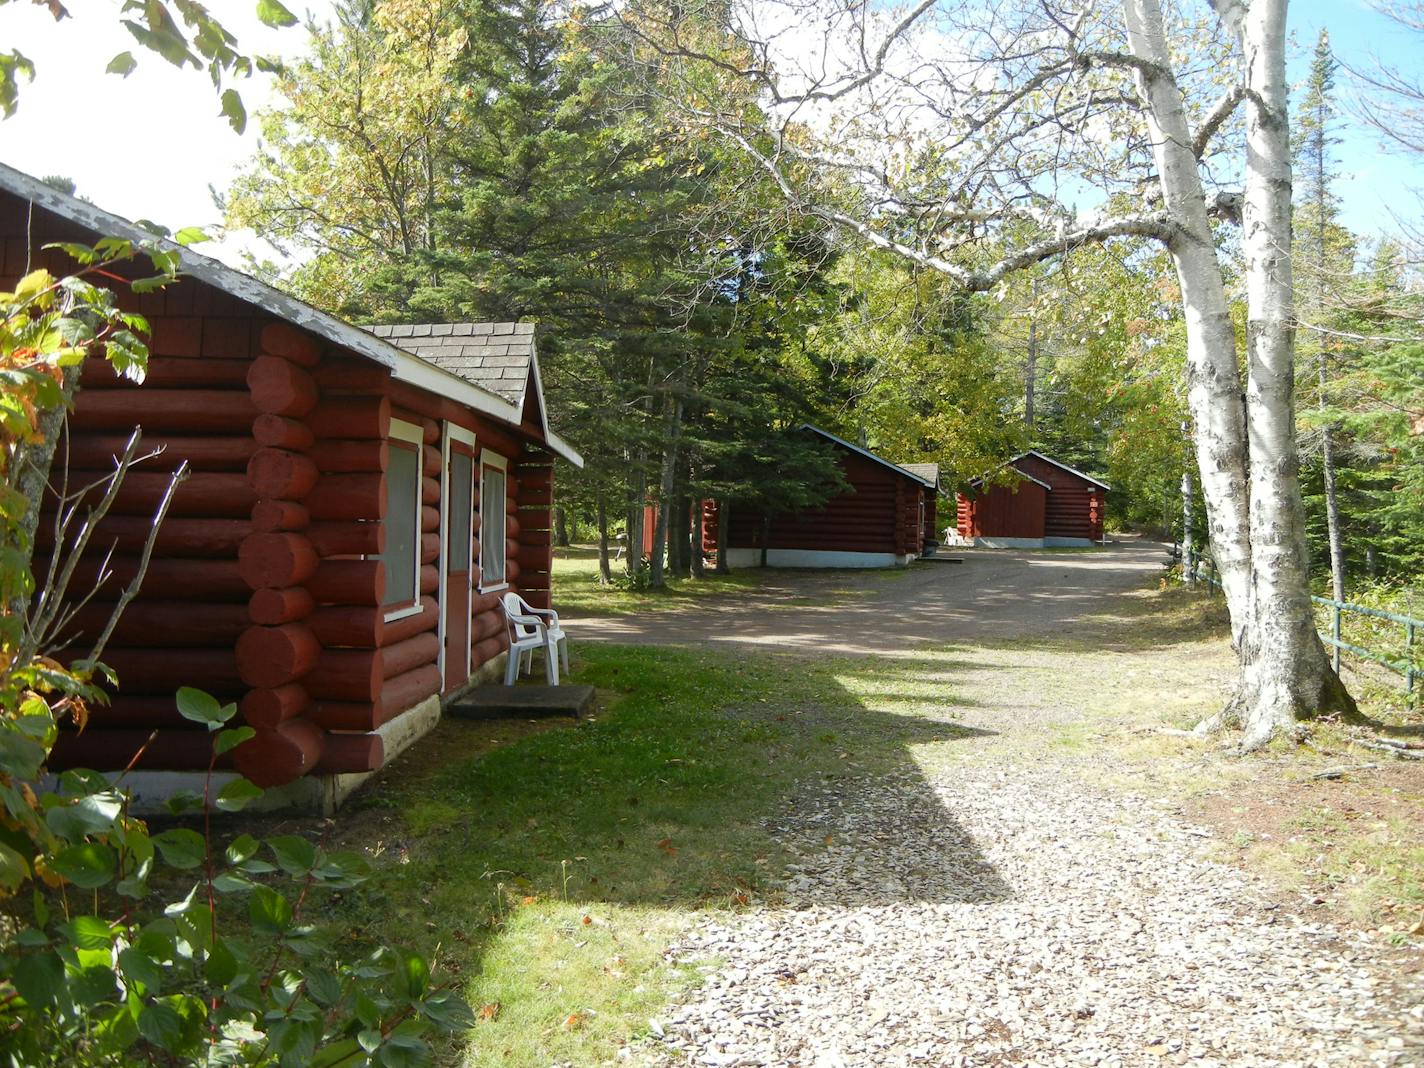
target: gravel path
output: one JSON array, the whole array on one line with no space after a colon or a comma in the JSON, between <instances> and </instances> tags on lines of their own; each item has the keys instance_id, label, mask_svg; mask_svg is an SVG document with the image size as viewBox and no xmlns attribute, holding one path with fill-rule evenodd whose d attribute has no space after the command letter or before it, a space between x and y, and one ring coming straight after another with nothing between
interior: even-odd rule
<instances>
[{"instance_id":1,"label":"gravel path","mask_svg":"<svg viewBox=\"0 0 1424 1068\"><path fill-rule=\"evenodd\" d=\"M775 905L711 917L671 950L673 959L701 970L707 980L658 1022L635 1057L654 1065L825 1068L869 1066L1249 1066L1424 1065L1424 972L1375 938L1303 919L1251 875L1208 859L1212 836L1174 816L1170 802L1114 792L1040 744L1044 733L1077 717L1078 694L1099 692L1104 657L1072 659L1008 639L1052 634L1112 610L1113 596L1139 589L1160 566L1159 546L1128 543L1099 554L966 553L963 565L932 564L855 602L812 608L767 603L581 623L578 636L651 643L733 642L819 652L899 656L920 643L959 643L947 682L961 706L942 709L943 722L999 736L992 754L946 764L906 761L897 774L812 789L773 829L797 856ZM1118 680L1152 680L1164 664L1150 648Z\"/></svg>"},{"instance_id":2,"label":"gravel path","mask_svg":"<svg viewBox=\"0 0 1424 1068\"><path fill-rule=\"evenodd\" d=\"M709 978L691 999L655 1025L650 1053L655 1063L721 1066L1195 1065L1199 1066L1424 1064L1424 999L1383 988L1381 947L1366 938L1299 921L1274 905L1245 874L1201 857L1205 833L1176 821L1143 797L1104 797L1053 771L963 766L929 780L914 774L805 802L782 832L796 843L800 860L788 878L785 904L705 925L673 950L676 960L703 964Z\"/></svg>"}]
</instances>

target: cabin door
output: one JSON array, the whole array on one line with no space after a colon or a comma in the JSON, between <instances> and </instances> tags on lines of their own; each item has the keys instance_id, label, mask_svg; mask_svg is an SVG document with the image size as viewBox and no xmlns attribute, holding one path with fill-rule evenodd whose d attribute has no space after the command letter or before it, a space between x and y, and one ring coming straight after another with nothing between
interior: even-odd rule
<instances>
[{"instance_id":1,"label":"cabin door","mask_svg":"<svg viewBox=\"0 0 1424 1068\"><path fill-rule=\"evenodd\" d=\"M473 439L466 441L452 435L447 452L445 501L443 560L444 616L444 689L447 693L462 687L469 680L471 652L471 632L474 482L477 469Z\"/></svg>"}]
</instances>

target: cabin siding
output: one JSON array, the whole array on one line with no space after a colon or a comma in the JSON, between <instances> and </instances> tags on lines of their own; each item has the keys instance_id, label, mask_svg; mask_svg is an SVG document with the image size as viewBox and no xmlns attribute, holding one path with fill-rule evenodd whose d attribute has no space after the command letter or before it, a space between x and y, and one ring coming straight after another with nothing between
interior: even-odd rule
<instances>
[{"instance_id":1,"label":"cabin siding","mask_svg":"<svg viewBox=\"0 0 1424 1068\"><path fill-rule=\"evenodd\" d=\"M1102 540L1106 490L1099 485L1034 454L1028 454L1011 461L1013 469L1049 487L1025 480L1014 487L994 485L982 486L968 494L962 493L957 496L957 530L962 537Z\"/></svg>"},{"instance_id":2,"label":"cabin siding","mask_svg":"<svg viewBox=\"0 0 1424 1068\"><path fill-rule=\"evenodd\" d=\"M99 593L75 622L92 639L138 565L156 503L180 462L188 462L190 475L177 489L140 593L127 610L103 658L121 680L109 706L95 707L84 733L63 732L50 765L122 768L187 771L209 766L212 736L177 715L173 694L182 685L198 686L232 703L257 736L217 761L268 787L306 775L368 772L385 763L381 726L441 692L442 421L473 431L478 446L507 459L507 585L540 607L550 606L552 453L526 439L541 429L501 425L451 400L392 379L387 369L195 279L186 278L141 297L119 289L119 303L148 317L152 340L148 378L142 387L118 378L103 359L86 360L69 426L69 485L103 477L137 423L144 429L143 451L163 450L127 478L93 546L116 548L103 583L97 558L79 562L71 589ZM421 428L419 611L385 619L383 552L387 473L394 417ZM74 270L64 253L31 250L53 241L93 241L94 234L0 191L0 283L12 284L27 270L46 265L56 274ZM499 604L504 588L471 596L471 674L508 650L508 634ZM53 550L53 497L43 505L35 564L41 576Z\"/></svg>"},{"instance_id":3,"label":"cabin siding","mask_svg":"<svg viewBox=\"0 0 1424 1068\"><path fill-rule=\"evenodd\" d=\"M1020 481L1015 486L995 485L984 487L972 495L961 494L958 498L958 530L961 536L968 538L979 537L1043 538L1047 492L1043 487L1027 481Z\"/></svg>"}]
</instances>

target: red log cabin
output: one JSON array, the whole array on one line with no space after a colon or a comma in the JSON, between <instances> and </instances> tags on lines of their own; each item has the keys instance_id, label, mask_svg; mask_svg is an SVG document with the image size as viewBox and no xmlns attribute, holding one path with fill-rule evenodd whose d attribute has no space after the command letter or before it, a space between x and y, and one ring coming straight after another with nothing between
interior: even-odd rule
<instances>
[{"instance_id":1,"label":"red log cabin","mask_svg":"<svg viewBox=\"0 0 1424 1068\"><path fill-rule=\"evenodd\" d=\"M1017 479L1013 484L987 481L988 475L972 481L968 492L957 495L957 530L960 538L977 546L996 548L1031 548L1091 545L1102 540L1105 502L1108 485L1036 451L1031 450L1007 462Z\"/></svg>"},{"instance_id":2,"label":"red log cabin","mask_svg":"<svg viewBox=\"0 0 1424 1068\"><path fill-rule=\"evenodd\" d=\"M551 516L555 458L582 461L547 425L532 324L452 323L358 328L185 248L179 282L139 297L117 285L119 303L145 316L152 329L147 381L134 386L96 357L84 363L64 454L71 486L110 470L135 426L142 426L144 447L163 451L128 477L94 544L116 547L111 573L75 622L92 637L135 568L158 500L180 460L192 473L177 489L145 579L103 657L120 679L111 704L95 708L84 731L62 733L50 766L120 770L141 751L131 782L142 804L186 785L210 757L210 737L177 714L173 695L181 685L197 686L231 702L257 734L222 761L287 802L329 810L438 720L443 701L499 670L509 642L498 600L509 589L541 608L550 604ZM153 240L145 230L0 165L0 285L42 265L58 275L76 269L65 253L42 246L60 241L91 243L103 236ZM55 540L41 515L37 574ZM100 568L83 562L76 595L94 588Z\"/></svg>"},{"instance_id":3,"label":"red log cabin","mask_svg":"<svg viewBox=\"0 0 1424 1068\"><path fill-rule=\"evenodd\" d=\"M933 545L936 535L936 508L939 486L937 464L920 464L900 466L808 423L799 430L818 435L836 449L843 478L849 487L817 508L793 513L764 514L756 509L732 506L728 521L727 563L732 568L761 566L763 547L767 566L841 568L906 566ZM702 546L709 556L717 550L717 505L708 501L702 509Z\"/></svg>"}]
</instances>

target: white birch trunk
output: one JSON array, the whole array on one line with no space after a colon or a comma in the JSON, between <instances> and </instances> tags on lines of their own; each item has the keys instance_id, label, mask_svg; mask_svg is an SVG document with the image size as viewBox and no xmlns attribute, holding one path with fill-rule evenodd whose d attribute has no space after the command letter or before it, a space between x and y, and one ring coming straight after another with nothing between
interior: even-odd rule
<instances>
[{"instance_id":1,"label":"white birch trunk","mask_svg":"<svg viewBox=\"0 0 1424 1068\"><path fill-rule=\"evenodd\" d=\"M1356 710L1331 668L1315 628L1310 597L1304 508L1299 485L1299 457L1295 434L1294 309L1291 240L1292 169L1285 60L1287 0L1251 0L1238 22L1246 68L1247 162L1242 241L1246 265L1248 313L1247 350L1248 365L1247 416L1250 428L1250 540L1252 556L1252 616L1243 656L1243 714L1246 748L1261 746L1279 733L1296 733L1299 721L1322 712Z\"/></svg>"},{"instance_id":2,"label":"white birch trunk","mask_svg":"<svg viewBox=\"0 0 1424 1068\"><path fill-rule=\"evenodd\" d=\"M1231 619L1234 645L1240 650L1250 616L1251 547L1249 538L1246 424L1236 353L1236 334L1230 316L1223 275L1208 218L1206 201L1180 89L1171 71L1171 59L1159 0L1125 0L1123 6L1131 53L1148 66L1137 74L1164 202L1180 233L1168 246L1179 277L1187 335L1187 401L1195 428L1194 444L1208 520L1209 543L1221 579Z\"/></svg>"}]
</instances>

